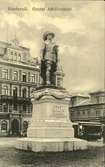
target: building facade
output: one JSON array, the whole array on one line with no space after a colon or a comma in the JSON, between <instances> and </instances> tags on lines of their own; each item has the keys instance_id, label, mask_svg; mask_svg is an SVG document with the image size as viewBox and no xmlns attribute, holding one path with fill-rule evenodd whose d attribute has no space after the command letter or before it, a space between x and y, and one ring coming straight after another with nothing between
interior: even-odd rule
<instances>
[{"instance_id":1,"label":"building facade","mask_svg":"<svg viewBox=\"0 0 105 167\"><path fill-rule=\"evenodd\" d=\"M10 43L4 42L0 42L0 136L8 136L25 135L27 130L28 124L29 124L32 113L32 105L30 96L32 91L38 86L41 84L40 71L40 65L37 58L36 59L30 56L30 49L25 47L20 46L17 40L15 39ZM57 73L56 82L57 85L62 87L62 80L63 76L62 73L63 73L61 69L59 68Z\"/></svg>"},{"instance_id":2,"label":"building facade","mask_svg":"<svg viewBox=\"0 0 105 167\"><path fill-rule=\"evenodd\" d=\"M18 41L13 41L12 43L0 42L0 134L1 136L8 135L22 135L26 129L28 125L31 116L32 108L32 104L30 98L30 94L33 88L34 89L40 83L39 70L40 72L38 65L37 60L33 59L30 54L30 50L27 48L21 46L20 47L18 43L15 43Z\"/></svg>"},{"instance_id":3,"label":"building facade","mask_svg":"<svg viewBox=\"0 0 105 167\"><path fill-rule=\"evenodd\" d=\"M70 115L71 119L73 122L82 121L87 121L98 122L105 123L104 121L105 117L105 91L99 91L91 93L90 92L89 96L79 96L81 95L73 96L71 97L70 106Z\"/></svg>"}]
</instances>

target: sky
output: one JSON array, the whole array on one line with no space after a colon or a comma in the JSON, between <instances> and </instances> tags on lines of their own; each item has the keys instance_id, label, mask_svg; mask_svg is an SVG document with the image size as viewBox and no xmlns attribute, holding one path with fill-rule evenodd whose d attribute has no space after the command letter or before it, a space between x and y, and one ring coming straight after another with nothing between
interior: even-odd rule
<instances>
[{"instance_id":1,"label":"sky","mask_svg":"<svg viewBox=\"0 0 105 167\"><path fill-rule=\"evenodd\" d=\"M15 33L21 45L30 48L31 54L34 57L40 57L41 51L41 45L43 41L42 36L45 31L53 31L55 34L55 40L59 47L59 57L65 74L64 83L64 87L68 89L72 93L89 92L99 90L104 88L104 45L105 41L104 37L104 10L105 6L103 1L71 1L67 0L63 1L47 0L21 0L23 1L15 0L0 0L0 41L11 41L15 37ZM44 11L32 10L32 8L38 8L36 9L43 8L47 9L51 7L62 8L68 8L68 10L66 11L59 10L55 11L47 11L49 10ZM15 8L13 7L23 8L27 8L27 11L20 11L8 10L8 8Z\"/></svg>"}]
</instances>

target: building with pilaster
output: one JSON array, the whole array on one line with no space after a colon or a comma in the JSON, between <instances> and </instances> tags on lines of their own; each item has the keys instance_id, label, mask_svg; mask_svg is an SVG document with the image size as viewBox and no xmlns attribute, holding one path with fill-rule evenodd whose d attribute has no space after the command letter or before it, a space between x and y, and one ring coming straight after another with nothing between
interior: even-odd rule
<instances>
[{"instance_id":1,"label":"building with pilaster","mask_svg":"<svg viewBox=\"0 0 105 167\"><path fill-rule=\"evenodd\" d=\"M96 122L105 123L105 91L103 90L101 91L96 91L91 93L87 96L78 95L74 96L71 97L70 108L70 116L72 121L74 122L83 121L87 121Z\"/></svg>"},{"instance_id":2,"label":"building with pilaster","mask_svg":"<svg viewBox=\"0 0 105 167\"><path fill-rule=\"evenodd\" d=\"M30 54L30 49L25 47L20 46L17 40L15 39L16 40L11 42L13 43L0 42L0 134L1 136L8 135L20 135L25 132L31 116L32 108L32 104L30 98L30 94L33 88L34 89L40 82L40 78L39 74L40 70L39 68L37 59L32 58Z\"/></svg>"},{"instance_id":3,"label":"building with pilaster","mask_svg":"<svg viewBox=\"0 0 105 167\"><path fill-rule=\"evenodd\" d=\"M25 135L27 130L28 124L29 124L32 112L32 105L30 96L33 89L40 85L41 81L40 74L40 63L39 63L37 58L33 58L30 54L30 49L19 45L19 43L16 39L9 43L7 42L0 42L0 136L8 136L8 135L12 136L21 135ZM63 82L63 77L64 75L61 67L59 65L56 76L56 85L60 87L62 87Z\"/></svg>"}]
</instances>

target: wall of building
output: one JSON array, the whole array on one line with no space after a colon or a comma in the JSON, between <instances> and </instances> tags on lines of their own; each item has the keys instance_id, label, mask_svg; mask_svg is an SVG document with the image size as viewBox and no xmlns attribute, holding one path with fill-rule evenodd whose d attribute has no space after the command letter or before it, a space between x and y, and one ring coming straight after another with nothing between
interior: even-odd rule
<instances>
[{"instance_id":1,"label":"wall of building","mask_svg":"<svg viewBox=\"0 0 105 167\"><path fill-rule=\"evenodd\" d=\"M39 76L40 70L36 63L35 65L34 59L31 56L28 48L22 47L16 44L17 43L12 43L12 44L0 42L0 136L11 135L15 135L18 131L18 135L22 135L24 130L24 126L27 126L31 117L32 111L32 104L30 98L31 91L37 86L40 84L40 74Z\"/></svg>"},{"instance_id":2,"label":"wall of building","mask_svg":"<svg viewBox=\"0 0 105 167\"><path fill-rule=\"evenodd\" d=\"M83 103L77 103L74 105L70 105L70 115L71 119L73 122L76 121L93 121L97 122L95 121L101 122L102 118L104 118L105 116L105 92L100 93L102 94L95 92L97 93L93 92L95 93L91 95L89 100L85 101L83 99ZM98 101L97 99L98 96Z\"/></svg>"}]
</instances>

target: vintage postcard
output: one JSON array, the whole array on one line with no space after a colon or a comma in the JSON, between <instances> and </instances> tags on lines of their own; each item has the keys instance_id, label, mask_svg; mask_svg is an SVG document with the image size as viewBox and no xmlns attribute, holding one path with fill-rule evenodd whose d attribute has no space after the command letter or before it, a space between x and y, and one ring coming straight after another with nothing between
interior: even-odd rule
<instances>
[{"instance_id":1,"label":"vintage postcard","mask_svg":"<svg viewBox=\"0 0 105 167\"><path fill-rule=\"evenodd\" d=\"M94 167L105 167L105 2L101 0L86 1L76 0L72 1L68 0L10 0L0 0L0 167Z\"/></svg>"}]
</instances>

